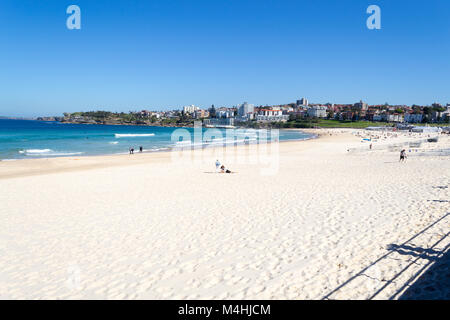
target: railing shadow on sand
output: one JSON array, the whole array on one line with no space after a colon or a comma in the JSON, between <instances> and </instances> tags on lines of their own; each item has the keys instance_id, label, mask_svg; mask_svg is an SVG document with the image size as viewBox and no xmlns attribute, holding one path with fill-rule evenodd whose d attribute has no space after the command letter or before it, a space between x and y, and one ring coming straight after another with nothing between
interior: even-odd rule
<instances>
[{"instance_id":1,"label":"railing shadow on sand","mask_svg":"<svg viewBox=\"0 0 450 320\"><path fill-rule=\"evenodd\" d=\"M420 271L417 273L415 282L408 286L403 292L404 293L397 292L392 298L398 297L399 300L450 300L450 253L449 244L440 254L440 257L430 258L430 262L428 262L433 264L420 276ZM414 280L413 278L410 283ZM427 264L423 269L427 266Z\"/></svg>"},{"instance_id":2,"label":"railing shadow on sand","mask_svg":"<svg viewBox=\"0 0 450 320\"><path fill-rule=\"evenodd\" d=\"M450 211L443 216L429 225L413 236L399 245L393 244L388 246L388 252L374 261L364 268L327 294L321 298L324 300L333 299L330 297L346 286L354 280L361 276L365 276L365 272L369 269L390 256L391 254L396 253L403 255L409 255L414 258L404 267L399 271L389 280L385 281L384 285L369 297L368 300L372 300L388 286L391 284L410 267L416 264L419 259L425 259L430 260L424 266L404 283L402 287L395 292L388 300L392 300L400 295L400 299L414 299L412 292L422 292L421 287L421 283L416 284L412 282L421 275L423 271L427 269L432 264L435 263L437 269L442 263L446 264L447 271L449 267L448 263L449 259L449 251L450 244L446 246L443 250L434 250L442 241L450 235L450 232L446 233L430 247L425 249L408 245L408 243L418 237L450 215ZM447 292L443 292L449 297L450 286L447 286ZM447 281L449 281L450 274L446 274ZM428 279L431 276L424 276ZM440 299L438 297L431 299ZM429 271L434 273L434 270ZM427 271L424 275L429 272ZM423 278L421 277L418 281Z\"/></svg>"}]
</instances>

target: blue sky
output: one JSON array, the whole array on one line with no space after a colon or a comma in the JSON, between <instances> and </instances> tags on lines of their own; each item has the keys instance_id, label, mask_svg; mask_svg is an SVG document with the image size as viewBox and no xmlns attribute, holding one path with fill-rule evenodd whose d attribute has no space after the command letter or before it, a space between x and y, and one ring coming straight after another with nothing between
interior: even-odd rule
<instances>
[{"instance_id":1,"label":"blue sky","mask_svg":"<svg viewBox=\"0 0 450 320\"><path fill-rule=\"evenodd\" d=\"M316 103L352 103L362 99L370 103L413 104L450 103L450 0L415 1L411 0L368 1L362 0L329 1L319 0L288 1L278 0L183 0L111 1L95 0L1 0L0 8L0 115L15 116L60 115L64 112L100 109L123 111L146 109L161 110L191 104L207 107L212 104L230 106L247 101L256 105L289 103L304 96ZM71 3L81 7L82 30L67 30L66 25L66 9ZM366 26L366 9L371 3L381 7L381 30L369 30Z\"/></svg>"}]
</instances>

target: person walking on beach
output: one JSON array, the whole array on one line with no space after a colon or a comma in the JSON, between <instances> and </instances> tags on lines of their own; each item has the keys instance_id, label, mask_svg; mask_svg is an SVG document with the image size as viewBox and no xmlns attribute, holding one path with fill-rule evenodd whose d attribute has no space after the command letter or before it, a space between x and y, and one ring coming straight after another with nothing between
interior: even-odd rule
<instances>
[{"instance_id":1,"label":"person walking on beach","mask_svg":"<svg viewBox=\"0 0 450 320\"><path fill-rule=\"evenodd\" d=\"M221 164L220 164L219 160L216 160L215 164L216 168L216 174L218 172Z\"/></svg>"},{"instance_id":2,"label":"person walking on beach","mask_svg":"<svg viewBox=\"0 0 450 320\"><path fill-rule=\"evenodd\" d=\"M134 154L134 148L132 147L130 147L129 152L130 154Z\"/></svg>"},{"instance_id":3,"label":"person walking on beach","mask_svg":"<svg viewBox=\"0 0 450 320\"><path fill-rule=\"evenodd\" d=\"M139 152L142 153L143 152L143 148L141 145L139 148Z\"/></svg>"},{"instance_id":4,"label":"person walking on beach","mask_svg":"<svg viewBox=\"0 0 450 320\"><path fill-rule=\"evenodd\" d=\"M400 158L399 162L404 162L406 159L407 158L406 151L404 148L403 150L401 150L400 154Z\"/></svg>"}]
</instances>

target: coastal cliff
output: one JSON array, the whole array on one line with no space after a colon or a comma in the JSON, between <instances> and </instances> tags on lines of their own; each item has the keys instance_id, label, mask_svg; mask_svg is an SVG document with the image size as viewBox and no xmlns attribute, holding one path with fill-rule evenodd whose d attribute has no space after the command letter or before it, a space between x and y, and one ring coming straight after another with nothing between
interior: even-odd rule
<instances>
[{"instance_id":1,"label":"coastal cliff","mask_svg":"<svg viewBox=\"0 0 450 320\"><path fill-rule=\"evenodd\" d=\"M168 118L159 118L142 115L138 113L116 113L104 111L94 111L90 112L64 113L64 117L40 117L36 120L45 121L58 121L62 123L77 124L87 124L110 125L125 125L148 126L175 127L188 127L193 126L193 120L185 118L181 115L176 117Z\"/></svg>"}]
</instances>

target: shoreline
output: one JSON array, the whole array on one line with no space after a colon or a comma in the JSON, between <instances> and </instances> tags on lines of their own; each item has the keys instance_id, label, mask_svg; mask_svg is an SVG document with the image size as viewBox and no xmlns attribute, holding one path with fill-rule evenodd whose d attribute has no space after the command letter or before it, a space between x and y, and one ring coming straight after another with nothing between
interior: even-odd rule
<instances>
[{"instance_id":1,"label":"shoreline","mask_svg":"<svg viewBox=\"0 0 450 320\"><path fill-rule=\"evenodd\" d=\"M133 154L125 153L114 154L94 155L61 156L56 157L25 159L5 159L0 161L0 180L5 179L55 173L69 171L75 171L93 169L101 167L105 167L137 164L158 161L170 161L170 155L174 152L201 152L211 150L222 150L235 151L232 149L245 150L252 146L269 145L275 142L269 141L262 144L255 143L249 144L221 145L213 146L204 146L201 148L189 148L177 150L172 148L165 150L137 152ZM313 136L302 139L282 140L276 142L281 144L304 143L319 140L320 134L309 133ZM306 132L305 130L293 129L282 129L285 130ZM78 161L79 165L73 165L73 161ZM2 171L8 171L8 168L10 172L5 173Z\"/></svg>"},{"instance_id":2,"label":"shoreline","mask_svg":"<svg viewBox=\"0 0 450 320\"><path fill-rule=\"evenodd\" d=\"M28 160L39 160L60 158L75 157L73 156L82 157L96 157L125 155L129 152L121 152L119 153L91 154L86 154L84 153L80 154L66 155L46 157L44 156L32 158L16 158L0 159L0 163L3 162L10 162ZM295 129L288 128L284 129L279 129L277 130L290 131L297 131L303 133L308 133L313 135L310 137L299 139L290 139L276 141L281 143L285 142L300 141L304 141L318 138L317 134L307 132L306 130L300 129ZM136 151L135 154L149 154L163 152L171 152L176 148L168 146L166 147L162 147L157 150L152 151L152 149L145 150L141 153ZM202 149L209 148L218 148L227 147L227 144L219 145L209 145L206 144L202 145ZM237 143L229 146L233 146L246 145L245 143ZM272 143L272 141L268 141L264 143ZM181 128L192 128L190 127L178 127ZM249 143L252 144L260 144L258 143Z\"/></svg>"},{"instance_id":3,"label":"shoreline","mask_svg":"<svg viewBox=\"0 0 450 320\"><path fill-rule=\"evenodd\" d=\"M270 146L274 142L269 142L262 144L247 144L204 146L200 148L173 149L136 153L131 155L126 152L118 154L92 155L62 156L58 157L23 159L0 161L0 180L18 177L34 176L43 174L62 173L68 171L77 171L88 170L105 167L115 167L135 165L147 163L170 163L174 153L180 152L197 154L205 154L221 152L231 153L248 152L253 148L266 145ZM320 147L326 144L333 148L333 142L338 143L344 141L349 142L343 150L348 153L365 154L368 150L368 145L362 143L361 137L365 135L371 137L384 134L377 132L369 132L362 130L344 128L334 129L300 129L293 128L282 130L299 131L313 135L302 140L286 140L278 141L281 153L289 146L294 146L300 148ZM384 138L374 144L374 150L370 153L387 152L393 148L398 148L406 143L416 141L416 136L407 138L405 133L398 138L391 137L398 134L392 134L390 138ZM428 149L440 145L446 150L450 150L450 145L440 144L425 144L426 148L419 155L427 155ZM444 141L450 140L445 136L441 136ZM421 148L412 150L416 152ZM444 158L447 153L443 153Z\"/></svg>"},{"instance_id":4,"label":"shoreline","mask_svg":"<svg viewBox=\"0 0 450 320\"><path fill-rule=\"evenodd\" d=\"M194 152L194 154L203 153L209 153L224 150L228 152L238 152L265 145L270 145L274 142L270 141L262 144L254 143L246 144L222 145L195 147L190 147L181 149L169 148L165 150L137 152L131 155L126 152L115 154L91 155L79 155L22 159L5 159L0 162L0 180L4 179L55 173L62 173L66 171L78 171L106 167L126 166L145 163L170 163L173 154L181 151L185 153ZM361 143L363 135L372 137L385 135L384 133L345 128L330 129L326 128L315 129L309 128L305 129L289 128L281 130L297 131L313 135L305 139L282 140L277 142L281 148L288 145L306 147L317 146L319 147L332 141L338 142L347 139L349 145L345 147L346 152L365 154L369 145ZM406 133L400 133L400 138L395 139L389 138L384 138L379 141L375 140L375 144L373 152L388 152L392 149L416 141L418 137L425 137L421 133L407 139ZM443 148L447 151L436 155L445 157L450 149L450 145L444 143ZM426 144L426 149L417 155L426 155L429 148L440 144ZM449 141L448 137L441 135L443 141ZM396 137L398 134L387 134ZM416 152L421 148L412 150Z\"/></svg>"}]
</instances>

